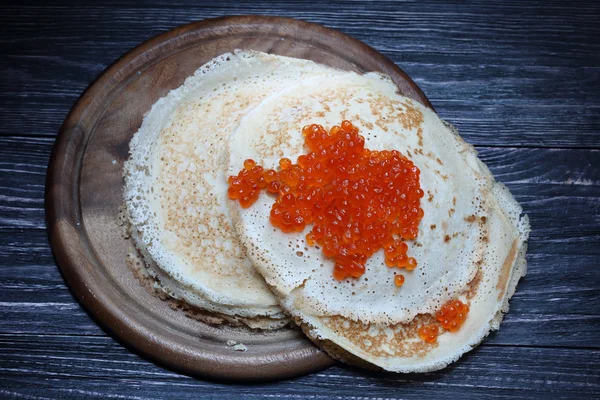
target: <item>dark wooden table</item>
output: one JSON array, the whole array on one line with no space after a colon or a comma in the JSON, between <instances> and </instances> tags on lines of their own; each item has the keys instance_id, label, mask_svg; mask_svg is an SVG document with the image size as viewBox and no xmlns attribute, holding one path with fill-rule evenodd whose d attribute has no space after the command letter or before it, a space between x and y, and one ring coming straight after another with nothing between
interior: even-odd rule
<instances>
[{"instance_id":1,"label":"dark wooden table","mask_svg":"<svg viewBox=\"0 0 600 400\"><path fill-rule=\"evenodd\" d=\"M600 3L559 1L467 3L460 0L454 4L391 1L371 2L250 1L205 3L189 1L151 1L145 3L130 1L102 1L84 6L76 2L60 2L53 6L18 3L0 8L0 398L193 398L204 397L243 398L383 398L600 397ZM468 142L473 143L498 179L507 184L532 220L528 275L520 284L499 332L491 334L481 346L447 369L435 373L402 375L371 373L340 366L289 381L256 385L232 385L195 379L158 367L126 349L100 328L73 299L58 270L47 242L44 219L44 180L50 151L62 120L83 90L103 69L127 50L151 37L183 23L215 16L253 13L295 17L333 27L366 42L392 59L422 87L442 117L455 124Z\"/></svg>"}]
</instances>

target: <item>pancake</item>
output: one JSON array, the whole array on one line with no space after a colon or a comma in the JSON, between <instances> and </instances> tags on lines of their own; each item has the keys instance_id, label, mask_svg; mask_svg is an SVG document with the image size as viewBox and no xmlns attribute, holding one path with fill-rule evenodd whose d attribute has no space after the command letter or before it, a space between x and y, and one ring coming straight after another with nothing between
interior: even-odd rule
<instances>
[{"instance_id":1,"label":"pancake","mask_svg":"<svg viewBox=\"0 0 600 400\"><path fill-rule=\"evenodd\" d=\"M289 321L263 279L254 269L232 227L227 206L225 172L227 165L225 140L238 124L243 115L266 98L310 76L315 76L332 70L309 61L269 55L250 51L235 51L218 57L203 66L181 86L156 102L145 117L140 128L130 142L130 157L124 167L125 187L124 197L135 243L161 290L194 306L255 328L271 329L280 327Z\"/></svg>"},{"instance_id":2,"label":"pancake","mask_svg":"<svg viewBox=\"0 0 600 400\"><path fill-rule=\"evenodd\" d=\"M527 217L505 187L497 183L471 146L465 144L452 127L446 124L432 111L397 93L397 88L388 77L378 74L335 73L306 79L266 99L245 116L229 140L229 175L235 175L241 170L245 159L252 159L266 168L275 168L279 159L285 157L294 160L305 152L302 126L319 123L328 129L344 120L350 120L365 138L365 146L372 150L398 150L421 170L420 183L425 195L420 204L424 212L417 239L408 242L408 255L418 260L418 268L405 274L406 281L402 287L394 286L394 272L385 265L383 251L379 251L367 260L364 276L337 281L332 277L333 261L316 248L307 245L305 238L311 227L299 233L284 233L270 224L269 215L274 198L262 192L255 204L245 210L231 200L229 204L236 229L254 264L278 297L282 306L315 342L334 357L347 361L357 358L387 370L399 372L424 372L442 368L476 345L493 329L497 329L518 281L525 273L525 244L529 230ZM419 328L435 321L435 315L445 303L457 298L471 307L466 320L458 332L442 332L435 343L424 342L418 335Z\"/></svg>"}]
</instances>

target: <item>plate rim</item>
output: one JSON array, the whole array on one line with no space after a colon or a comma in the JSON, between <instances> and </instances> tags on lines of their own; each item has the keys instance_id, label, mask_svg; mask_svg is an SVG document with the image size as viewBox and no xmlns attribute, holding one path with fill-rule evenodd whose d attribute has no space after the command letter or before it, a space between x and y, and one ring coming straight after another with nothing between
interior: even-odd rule
<instances>
[{"instance_id":1,"label":"plate rim","mask_svg":"<svg viewBox=\"0 0 600 400\"><path fill-rule=\"evenodd\" d=\"M130 74L133 67L140 64L139 56L148 59L148 54L159 49L161 45L186 35L206 32L210 36L214 36L214 29L241 28L245 26L280 25L301 30L310 30L327 36L356 48L386 67L385 73L398 75L407 85L406 90L411 90L413 98L433 110L432 105L418 85L392 61L365 43L341 32L321 25L287 17L252 15L211 18L178 26L145 41L128 51L107 67L92 81L71 108L58 132L49 161L45 185L45 212L48 237L56 263L70 291L94 321L122 345L147 359L167 367L190 375L230 382L267 381L291 378L324 369L336 363L322 353L309 356L314 359L298 368L290 367L244 372L238 367L233 375L229 368L213 368L204 366L202 362L211 362L210 358L197 359L197 363L186 362L185 348L142 329L122 310L112 305L111 298L91 282L91 278L82 269L93 267L95 261L101 264L91 247L80 211L80 175L87 145L92 135L78 125L88 112L93 112L96 97L102 104L106 102L106 94L119 95L111 83L123 82L114 78ZM170 55L163 53L157 61ZM242 362L240 366L247 368L247 362ZM100 111L100 118L106 109Z\"/></svg>"}]
</instances>

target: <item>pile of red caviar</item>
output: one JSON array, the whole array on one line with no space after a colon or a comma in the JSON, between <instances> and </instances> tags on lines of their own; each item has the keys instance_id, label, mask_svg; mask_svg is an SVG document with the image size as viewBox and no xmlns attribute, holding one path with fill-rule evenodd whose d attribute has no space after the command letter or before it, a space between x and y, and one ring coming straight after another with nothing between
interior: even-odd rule
<instances>
[{"instance_id":1,"label":"pile of red caviar","mask_svg":"<svg viewBox=\"0 0 600 400\"><path fill-rule=\"evenodd\" d=\"M446 302L436 314L436 319L439 323L442 329L452 332L458 331L466 319L469 310L469 306L456 299ZM423 340L429 343L433 343L437 341L437 336L441 333L438 324L429 324L421 327L418 332L419 337Z\"/></svg>"},{"instance_id":2,"label":"pile of red caviar","mask_svg":"<svg viewBox=\"0 0 600 400\"><path fill-rule=\"evenodd\" d=\"M262 189L278 196L270 212L270 223L284 232L301 232L309 223L314 225L306 237L307 243L312 246L318 244L326 256L334 259L335 263L333 274L336 279L341 280L350 277L358 278L364 273L366 260L379 250L384 249L387 266L413 270L417 264L415 259L407 256L408 245L403 241L417 238L418 226L423 214L419 200L424 196L419 183L420 171L412 162L397 151L374 151L366 148L364 139L350 121L343 121L341 126L335 126L328 132L321 126L315 124L303 127L302 133L309 152L298 157L296 164L285 158L280 160L278 170L264 169L252 160L246 160L242 171L236 176L229 176L228 198L238 201L243 208L250 207L257 199ZM398 274L395 279L396 286L402 286L404 277Z\"/></svg>"}]
</instances>

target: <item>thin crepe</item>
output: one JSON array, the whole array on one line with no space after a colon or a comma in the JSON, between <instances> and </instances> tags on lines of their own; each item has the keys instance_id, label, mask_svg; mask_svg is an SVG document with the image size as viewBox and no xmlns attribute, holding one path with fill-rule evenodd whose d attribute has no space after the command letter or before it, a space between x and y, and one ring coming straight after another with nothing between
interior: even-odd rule
<instances>
[{"instance_id":1,"label":"thin crepe","mask_svg":"<svg viewBox=\"0 0 600 400\"><path fill-rule=\"evenodd\" d=\"M352 72L328 76L313 77L268 98L246 115L229 141L229 171L231 175L240 171L244 159L251 158L268 168L274 167L281 156L295 160L304 151L301 129L306 124L317 123L329 128L345 119L351 120L366 139L366 147L377 150L398 150L413 161L421 171L421 187L426 193L421 203L424 213L418 238L409 242L409 255L415 257L420 264L414 272L404 272L406 281L400 289L393 284L393 271L384 265L382 252L375 254L366 264L367 270L361 278L337 282L332 277L332 261L323 256L319 249L307 246L303 239L307 231L297 234L285 234L270 225L268 217L273 198L263 193L256 204L245 210L230 201L235 226L254 264L278 296L282 305L309 334L334 356L346 358L343 354L350 354L389 370L406 372L438 369L453 361L478 342L500 322L501 312L519 279L524 273L524 245L529 229L526 217L521 217L521 209L503 186L496 184L486 167L477 159L475 151L467 145L432 111L396 93L397 89L388 77L373 73L361 76ZM436 344L425 343L417 335L418 327L433 321L433 316L443 303L455 297L471 304L471 310L465 324L458 333L443 333Z\"/></svg>"},{"instance_id":2,"label":"thin crepe","mask_svg":"<svg viewBox=\"0 0 600 400\"><path fill-rule=\"evenodd\" d=\"M194 306L239 320L253 327L276 328L288 321L262 278L253 268L231 225L227 206L225 172L227 162L225 141L245 114L262 100L304 79L331 70L312 62L249 51L237 51L220 56L203 66L180 87L155 103L130 143L131 158L125 164L125 201L132 226L132 235L150 270L163 290L173 297L184 300Z\"/></svg>"}]
</instances>

